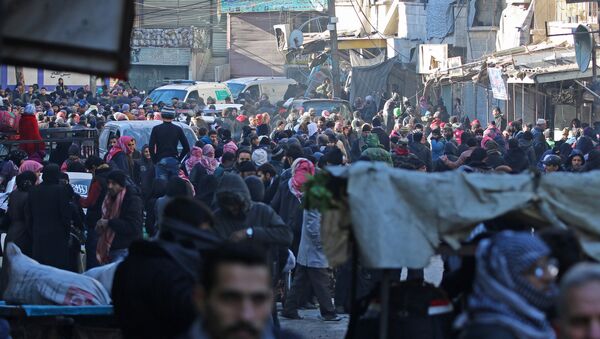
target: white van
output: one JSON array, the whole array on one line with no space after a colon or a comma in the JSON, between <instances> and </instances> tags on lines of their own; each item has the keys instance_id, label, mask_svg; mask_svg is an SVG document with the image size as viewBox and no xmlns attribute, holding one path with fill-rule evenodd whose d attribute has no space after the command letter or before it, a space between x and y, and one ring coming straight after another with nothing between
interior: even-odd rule
<instances>
[{"instance_id":1,"label":"white van","mask_svg":"<svg viewBox=\"0 0 600 339\"><path fill-rule=\"evenodd\" d=\"M269 101L274 104L278 101L282 100L287 90L289 85L295 85L297 84L296 80L283 77L247 77L243 78L237 78L226 81L225 83L229 88L235 100L239 98L242 93L246 94L255 99L259 99L262 94L266 94L269 98Z\"/></svg>"},{"instance_id":2,"label":"white van","mask_svg":"<svg viewBox=\"0 0 600 339\"><path fill-rule=\"evenodd\" d=\"M191 99L197 99L202 98L206 104L208 97L215 99L217 104L225 104L226 97L233 98L228 86L222 83L209 82L191 81L185 81L174 81L170 84L157 88L150 93L148 97L151 98L153 103L163 102L169 105L171 104L171 99L177 97L182 102L187 102Z\"/></svg>"}]
</instances>

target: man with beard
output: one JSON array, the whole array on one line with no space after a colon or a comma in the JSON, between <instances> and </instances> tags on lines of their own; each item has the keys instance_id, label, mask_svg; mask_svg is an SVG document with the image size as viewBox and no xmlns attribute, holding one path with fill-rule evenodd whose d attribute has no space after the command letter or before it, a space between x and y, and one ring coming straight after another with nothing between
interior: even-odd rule
<instances>
[{"instance_id":1,"label":"man with beard","mask_svg":"<svg viewBox=\"0 0 600 339\"><path fill-rule=\"evenodd\" d=\"M207 256L205 264L201 272L202 280L196 287L194 295L194 302L201 315L182 339L231 339L235 338L266 339L284 338L294 339L299 337L291 333L277 330L272 326L270 321L274 303L273 291L271 285L271 272L269 263L263 251L249 243L245 242L238 244L228 244Z\"/></svg>"}]
</instances>

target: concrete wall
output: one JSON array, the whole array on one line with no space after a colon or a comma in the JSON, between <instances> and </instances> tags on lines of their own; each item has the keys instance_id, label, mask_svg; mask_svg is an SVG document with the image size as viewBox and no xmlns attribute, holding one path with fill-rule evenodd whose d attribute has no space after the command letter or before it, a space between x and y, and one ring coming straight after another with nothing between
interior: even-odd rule
<instances>
[{"instance_id":1,"label":"concrete wall","mask_svg":"<svg viewBox=\"0 0 600 339\"><path fill-rule=\"evenodd\" d=\"M468 34L470 38L470 41L467 45L467 62L472 61L478 59L487 54L489 54L495 51L496 41L496 34L499 28L495 27L490 27L481 26L477 27L473 27L469 30Z\"/></svg>"}]
</instances>

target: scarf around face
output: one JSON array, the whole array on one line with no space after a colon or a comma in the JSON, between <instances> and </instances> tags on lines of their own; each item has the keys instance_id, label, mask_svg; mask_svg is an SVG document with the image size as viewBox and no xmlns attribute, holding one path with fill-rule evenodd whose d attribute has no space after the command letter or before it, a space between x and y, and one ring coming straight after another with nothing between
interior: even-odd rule
<instances>
[{"instance_id":1,"label":"scarf around face","mask_svg":"<svg viewBox=\"0 0 600 339\"><path fill-rule=\"evenodd\" d=\"M504 231L491 238L482 241L477 250L477 264L473 292L468 301L468 312L473 323L499 325L510 330L517 338L538 339L555 339L555 334L543 311L552 305L556 292L555 286L546 292L535 289L522 274L538 260L550 253L548 247L539 239L527 232L520 232Z\"/></svg>"},{"instance_id":2,"label":"scarf around face","mask_svg":"<svg viewBox=\"0 0 600 339\"><path fill-rule=\"evenodd\" d=\"M297 158L293 163L291 167L292 171L292 176L288 183L289 188L293 195L299 200L301 200L303 196L302 186L308 181L309 177L315 175L315 168L313 163L308 160L304 158Z\"/></svg>"},{"instance_id":3,"label":"scarf around face","mask_svg":"<svg viewBox=\"0 0 600 339\"><path fill-rule=\"evenodd\" d=\"M191 173L195 165L199 163L202 160L203 152L202 148L198 147L199 146L194 146L191 151L190 153L190 157L186 160L185 164L188 175L191 175Z\"/></svg>"},{"instance_id":4,"label":"scarf around face","mask_svg":"<svg viewBox=\"0 0 600 339\"><path fill-rule=\"evenodd\" d=\"M109 194L106 195L102 205L102 219L111 220L119 217L121 212L122 203L127 190L125 187L123 190L114 197ZM115 237L115 232L107 226L102 232L98 240L96 251L96 257L100 264L109 264L109 253Z\"/></svg>"},{"instance_id":5,"label":"scarf around face","mask_svg":"<svg viewBox=\"0 0 600 339\"><path fill-rule=\"evenodd\" d=\"M213 146L209 144L207 144L202 148L203 154L202 158L200 161L201 165L206 169L208 174L210 175L214 174L215 171L219 164L218 160L215 159L215 151Z\"/></svg>"}]
</instances>

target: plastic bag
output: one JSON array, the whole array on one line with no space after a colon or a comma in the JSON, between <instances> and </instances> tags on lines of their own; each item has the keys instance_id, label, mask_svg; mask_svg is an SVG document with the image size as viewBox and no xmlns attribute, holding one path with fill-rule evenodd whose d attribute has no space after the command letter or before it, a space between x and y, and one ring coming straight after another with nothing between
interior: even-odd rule
<instances>
[{"instance_id":1,"label":"plastic bag","mask_svg":"<svg viewBox=\"0 0 600 339\"><path fill-rule=\"evenodd\" d=\"M8 284L3 296L6 302L12 304L44 304L74 306L97 305L108 305L111 301L109 294L100 282L90 277L41 264L23 254L16 244L8 243L5 253L5 258L8 265Z\"/></svg>"},{"instance_id":2,"label":"plastic bag","mask_svg":"<svg viewBox=\"0 0 600 339\"><path fill-rule=\"evenodd\" d=\"M84 275L92 278L100 282L110 295L112 295L112 287L114 276L118 266L122 262L120 261L113 263L93 268L83 273Z\"/></svg>"}]
</instances>

